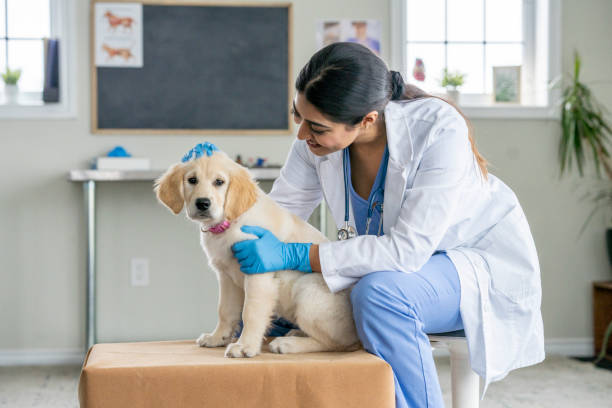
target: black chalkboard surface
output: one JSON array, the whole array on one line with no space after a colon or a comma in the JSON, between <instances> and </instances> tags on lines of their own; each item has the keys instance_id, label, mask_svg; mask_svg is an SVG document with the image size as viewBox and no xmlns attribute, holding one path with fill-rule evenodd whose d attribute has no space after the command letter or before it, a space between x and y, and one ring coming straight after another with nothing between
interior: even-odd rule
<instances>
[{"instance_id":1,"label":"black chalkboard surface","mask_svg":"<svg viewBox=\"0 0 612 408\"><path fill-rule=\"evenodd\" d=\"M92 60L92 129L94 133L290 133L289 110L292 86L290 76L291 54L291 4L216 5L192 3L177 5L165 2L143 1L143 68L96 67Z\"/></svg>"}]
</instances>

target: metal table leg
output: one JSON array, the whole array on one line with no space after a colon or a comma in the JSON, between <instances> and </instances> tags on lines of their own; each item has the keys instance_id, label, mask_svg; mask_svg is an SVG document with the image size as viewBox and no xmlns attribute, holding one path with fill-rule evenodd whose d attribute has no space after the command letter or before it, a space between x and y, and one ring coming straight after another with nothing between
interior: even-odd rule
<instances>
[{"instance_id":1,"label":"metal table leg","mask_svg":"<svg viewBox=\"0 0 612 408\"><path fill-rule=\"evenodd\" d=\"M96 246L95 239L96 232L95 215L95 181L89 180L84 183L84 192L87 215L87 305L86 328L87 350L96 343L96 315L95 311L96 301L96 289L95 250Z\"/></svg>"}]
</instances>

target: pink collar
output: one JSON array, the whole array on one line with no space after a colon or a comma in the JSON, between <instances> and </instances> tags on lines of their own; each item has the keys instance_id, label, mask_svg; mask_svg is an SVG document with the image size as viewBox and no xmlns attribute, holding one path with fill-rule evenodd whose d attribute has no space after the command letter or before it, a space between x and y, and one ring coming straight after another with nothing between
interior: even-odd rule
<instances>
[{"instance_id":1,"label":"pink collar","mask_svg":"<svg viewBox=\"0 0 612 408\"><path fill-rule=\"evenodd\" d=\"M202 229L201 228L202 232L210 232L216 234L222 233L223 232L230 227L230 222L226 220L224 220L224 221L218 224L213 226L206 230Z\"/></svg>"}]
</instances>

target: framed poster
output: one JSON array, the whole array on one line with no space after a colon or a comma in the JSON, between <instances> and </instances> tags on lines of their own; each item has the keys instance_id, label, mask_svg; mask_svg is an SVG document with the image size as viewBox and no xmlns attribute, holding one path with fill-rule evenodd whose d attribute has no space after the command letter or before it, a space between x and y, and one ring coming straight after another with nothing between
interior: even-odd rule
<instances>
[{"instance_id":1,"label":"framed poster","mask_svg":"<svg viewBox=\"0 0 612 408\"><path fill-rule=\"evenodd\" d=\"M381 49L380 45L381 39L381 25L380 21L370 19L366 20L357 20L341 19L339 20L321 20L317 22L317 27L316 36L318 49L322 48L334 42L352 42L359 43L367 47L377 55L380 55Z\"/></svg>"},{"instance_id":2,"label":"framed poster","mask_svg":"<svg viewBox=\"0 0 612 408\"><path fill-rule=\"evenodd\" d=\"M143 42L142 3L111 3L101 2L95 4L95 65L99 67L128 67L141 68L143 64L142 52Z\"/></svg>"}]
</instances>

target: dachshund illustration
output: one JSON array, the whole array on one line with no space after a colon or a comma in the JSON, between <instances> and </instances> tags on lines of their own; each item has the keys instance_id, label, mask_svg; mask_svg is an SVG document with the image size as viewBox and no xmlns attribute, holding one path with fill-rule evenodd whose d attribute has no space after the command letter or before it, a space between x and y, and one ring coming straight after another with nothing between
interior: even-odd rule
<instances>
[{"instance_id":1,"label":"dachshund illustration","mask_svg":"<svg viewBox=\"0 0 612 408\"><path fill-rule=\"evenodd\" d=\"M102 49L108 54L108 58L112 58L116 56L123 57L126 61L133 57L134 57L132 53L130 48L113 48L109 46L106 44L102 44Z\"/></svg>"},{"instance_id":2,"label":"dachshund illustration","mask_svg":"<svg viewBox=\"0 0 612 408\"><path fill-rule=\"evenodd\" d=\"M131 17L119 17L115 15L110 11L106 11L104 15L108 20L108 22L113 31L118 27L122 27L130 30L132 29L132 24L134 23L134 19Z\"/></svg>"}]
</instances>

